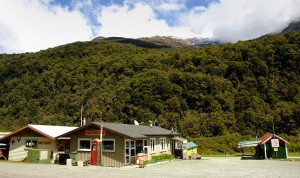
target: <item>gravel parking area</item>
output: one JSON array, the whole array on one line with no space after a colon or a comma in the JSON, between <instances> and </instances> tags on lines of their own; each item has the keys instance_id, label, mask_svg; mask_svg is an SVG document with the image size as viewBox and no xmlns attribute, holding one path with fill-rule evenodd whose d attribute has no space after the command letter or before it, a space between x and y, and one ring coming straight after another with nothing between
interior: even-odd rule
<instances>
[{"instance_id":1,"label":"gravel parking area","mask_svg":"<svg viewBox=\"0 0 300 178\"><path fill-rule=\"evenodd\" d=\"M139 166L128 166L120 168L112 168L92 166L80 167L72 166L74 167L68 167L64 165L48 165L38 164L18 163L3 161L0 162L0 177L3 178L50 178L76 178L99 177L107 177L111 178L118 177L127 177L133 178L140 177L144 178L157 177L186 177L190 178L195 177L271 177L285 177L290 178L295 177L299 177L300 173L300 162L273 160L242 160L237 157L228 157L224 158L214 157L205 157L200 160L176 160L153 165L149 165L144 168L136 168Z\"/></svg>"}]
</instances>

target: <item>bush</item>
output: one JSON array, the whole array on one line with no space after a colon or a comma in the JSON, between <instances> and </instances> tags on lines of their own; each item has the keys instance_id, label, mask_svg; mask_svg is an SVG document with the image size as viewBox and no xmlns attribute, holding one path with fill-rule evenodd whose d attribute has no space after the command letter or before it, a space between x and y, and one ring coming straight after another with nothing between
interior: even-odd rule
<instances>
[{"instance_id":1,"label":"bush","mask_svg":"<svg viewBox=\"0 0 300 178\"><path fill-rule=\"evenodd\" d=\"M198 145L198 153L201 155L218 155L220 154L225 155L231 155L241 152L238 148L238 142L245 140L253 140L256 138L251 138L251 136L242 136L238 133L232 133L234 134L229 134L221 136L211 137L200 137L192 139L191 137L191 140Z\"/></svg>"},{"instance_id":2,"label":"bush","mask_svg":"<svg viewBox=\"0 0 300 178\"><path fill-rule=\"evenodd\" d=\"M174 155L170 154L160 154L162 155L152 156L152 159L150 160L146 160L145 163L147 164L151 164L164 161L172 160L174 159Z\"/></svg>"}]
</instances>

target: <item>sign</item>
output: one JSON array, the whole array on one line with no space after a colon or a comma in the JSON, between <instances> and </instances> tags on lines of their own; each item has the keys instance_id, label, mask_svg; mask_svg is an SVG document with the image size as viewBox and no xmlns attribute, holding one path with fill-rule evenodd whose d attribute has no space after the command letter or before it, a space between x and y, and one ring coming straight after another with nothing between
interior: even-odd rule
<instances>
[{"instance_id":1,"label":"sign","mask_svg":"<svg viewBox=\"0 0 300 178\"><path fill-rule=\"evenodd\" d=\"M279 139L271 139L271 143L272 147L279 147Z\"/></svg>"},{"instance_id":2,"label":"sign","mask_svg":"<svg viewBox=\"0 0 300 178\"><path fill-rule=\"evenodd\" d=\"M43 160L49 159L48 158L48 151L40 151L40 158L38 159Z\"/></svg>"},{"instance_id":3,"label":"sign","mask_svg":"<svg viewBox=\"0 0 300 178\"><path fill-rule=\"evenodd\" d=\"M274 150L276 153L278 151L278 147L275 147Z\"/></svg>"},{"instance_id":4,"label":"sign","mask_svg":"<svg viewBox=\"0 0 300 178\"><path fill-rule=\"evenodd\" d=\"M38 144L45 144L50 145L51 143L51 141L38 141Z\"/></svg>"},{"instance_id":5,"label":"sign","mask_svg":"<svg viewBox=\"0 0 300 178\"><path fill-rule=\"evenodd\" d=\"M85 133L86 136L95 136L100 135L100 130L86 130ZM102 132L103 136L107 134L106 133L104 130Z\"/></svg>"}]
</instances>

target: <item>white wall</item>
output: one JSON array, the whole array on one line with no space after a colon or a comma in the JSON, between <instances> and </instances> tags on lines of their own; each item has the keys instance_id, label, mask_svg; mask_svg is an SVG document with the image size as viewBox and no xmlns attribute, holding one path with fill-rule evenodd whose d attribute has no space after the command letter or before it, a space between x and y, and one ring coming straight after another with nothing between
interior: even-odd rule
<instances>
[{"instance_id":1,"label":"white wall","mask_svg":"<svg viewBox=\"0 0 300 178\"><path fill-rule=\"evenodd\" d=\"M15 161L22 161L27 155L27 151L25 150L26 146L25 147L26 140L31 140L29 139L36 140L38 141L37 149L49 149L53 151L53 152L57 152L56 145L56 141L49 139L45 137L20 137L12 136L10 140L10 146L8 160ZM45 142L52 142L49 144L42 144ZM40 142L41 144L38 143ZM13 142L14 140L14 144Z\"/></svg>"}]
</instances>

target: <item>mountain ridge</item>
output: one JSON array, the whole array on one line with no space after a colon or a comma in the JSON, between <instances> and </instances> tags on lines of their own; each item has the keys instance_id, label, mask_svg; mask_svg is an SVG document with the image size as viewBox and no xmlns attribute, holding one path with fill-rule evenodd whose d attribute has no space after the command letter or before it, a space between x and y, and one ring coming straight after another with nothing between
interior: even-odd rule
<instances>
[{"instance_id":1,"label":"mountain ridge","mask_svg":"<svg viewBox=\"0 0 300 178\"><path fill-rule=\"evenodd\" d=\"M190 47L199 48L207 46L215 46L219 45L224 44L224 42L220 42L218 39L214 38L188 38L184 39L171 36L153 36L151 37L143 37L135 39L134 38L118 37L97 37L92 40L93 41L102 40L113 41L117 42L122 43L132 44L140 47L155 48L186 48ZM266 37L270 35L285 33L291 31L300 31L300 20L299 20L291 22L286 28L277 33L274 33L266 34L254 39L261 39Z\"/></svg>"}]
</instances>

